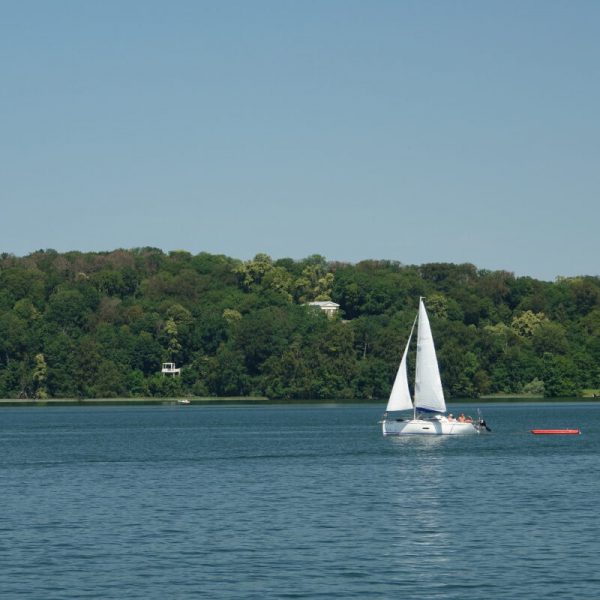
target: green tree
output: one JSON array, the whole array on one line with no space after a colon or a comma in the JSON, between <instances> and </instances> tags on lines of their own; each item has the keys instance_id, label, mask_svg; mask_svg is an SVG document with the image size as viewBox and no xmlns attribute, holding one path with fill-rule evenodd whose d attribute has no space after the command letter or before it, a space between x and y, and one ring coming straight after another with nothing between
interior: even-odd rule
<instances>
[{"instance_id":1,"label":"green tree","mask_svg":"<svg viewBox=\"0 0 600 600\"><path fill-rule=\"evenodd\" d=\"M167 348L164 357L169 361L175 361L182 349L182 347L178 339L178 328L174 318L168 318L165 324L165 333L167 340Z\"/></svg>"},{"instance_id":2,"label":"green tree","mask_svg":"<svg viewBox=\"0 0 600 600\"><path fill-rule=\"evenodd\" d=\"M292 282L292 278L286 269L280 266L275 266L270 256L266 254L262 253L256 255L253 260L245 262L237 267L234 272L239 276L240 285L247 291L256 291L260 289L271 290L282 295L286 300L291 301L291 296L290 291Z\"/></svg>"},{"instance_id":3,"label":"green tree","mask_svg":"<svg viewBox=\"0 0 600 600\"><path fill-rule=\"evenodd\" d=\"M264 363L262 367L262 381L265 394L271 398L295 399L310 398L312 376L305 349L300 339L296 339L285 348L281 356L270 356Z\"/></svg>"},{"instance_id":4,"label":"green tree","mask_svg":"<svg viewBox=\"0 0 600 600\"><path fill-rule=\"evenodd\" d=\"M441 294L435 293L430 295L427 299L427 309L430 315L432 315L438 318L447 318L448 314L448 300Z\"/></svg>"},{"instance_id":5,"label":"green tree","mask_svg":"<svg viewBox=\"0 0 600 600\"><path fill-rule=\"evenodd\" d=\"M56 335L52 335L45 338L44 349L44 354L47 364L48 369L47 382L47 387L50 397L76 397L79 395L78 388L78 379L75 374L77 351L75 342L65 332L60 332Z\"/></svg>"},{"instance_id":6,"label":"green tree","mask_svg":"<svg viewBox=\"0 0 600 600\"><path fill-rule=\"evenodd\" d=\"M556 356L550 353L546 353L543 357L543 374L544 390L546 397L572 397L580 394L577 384L578 376L576 368L573 362L568 358L560 356Z\"/></svg>"},{"instance_id":7,"label":"green tree","mask_svg":"<svg viewBox=\"0 0 600 600\"><path fill-rule=\"evenodd\" d=\"M48 397L48 393L46 388L46 384L48 373L48 368L43 354L40 353L35 356L35 365L32 377L34 384L35 391L34 392L36 398L44 399Z\"/></svg>"},{"instance_id":8,"label":"green tree","mask_svg":"<svg viewBox=\"0 0 600 600\"><path fill-rule=\"evenodd\" d=\"M90 311L87 306L84 296L79 291L66 289L67 290L60 290L51 296L47 305L45 316L45 320L60 327L64 330L74 331L83 329L87 323L87 320L90 315Z\"/></svg>"},{"instance_id":9,"label":"green tree","mask_svg":"<svg viewBox=\"0 0 600 600\"><path fill-rule=\"evenodd\" d=\"M323 300L331 300L332 289L334 278L334 274L330 272L324 257L317 255L313 255L303 261L304 268L300 277L295 280L295 295L301 303Z\"/></svg>"},{"instance_id":10,"label":"green tree","mask_svg":"<svg viewBox=\"0 0 600 600\"><path fill-rule=\"evenodd\" d=\"M563 325L549 321L543 321L533 330L532 337L532 343L533 347L540 357L546 353L567 354L569 346L566 334L566 329Z\"/></svg>"},{"instance_id":11,"label":"green tree","mask_svg":"<svg viewBox=\"0 0 600 600\"><path fill-rule=\"evenodd\" d=\"M210 393L219 396L243 396L249 394L251 390L250 385L250 380L244 364L244 355L239 351L228 345L222 344L218 349L215 356L211 359L209 371L207 377L207 385Z\"/></svg>"},{"instance_id":12,"label":"green tree","mask_svg":"<svg viewBox=\"0 0 600 600\"><path fill-rule=\"evenodd\" d=\"M533 336L535 332L546 320L546 316L542 313L534 313L531 311L526 311L518 316L515 316L512 320L511 326L514 332L520 337L529 338Z\"/></svg>"}]
</instances>

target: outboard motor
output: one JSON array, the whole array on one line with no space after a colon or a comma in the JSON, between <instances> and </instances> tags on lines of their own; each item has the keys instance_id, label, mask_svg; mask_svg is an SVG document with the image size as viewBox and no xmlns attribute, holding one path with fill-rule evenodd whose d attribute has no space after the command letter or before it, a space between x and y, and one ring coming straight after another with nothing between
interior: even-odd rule
<instances>
[{"instance_id":1,"label":"outboard motor","mask_svg":"<svg viewBox=\"0 0 600 600\"><path fill-rule=\"evenodd\" d=\"M491 432L491 430L488 426L486 422L483 418L480 409L477 409L478 415L478 427L479 431L483 430L484 429L489 432Z\"/></svg>"}]
</instances>

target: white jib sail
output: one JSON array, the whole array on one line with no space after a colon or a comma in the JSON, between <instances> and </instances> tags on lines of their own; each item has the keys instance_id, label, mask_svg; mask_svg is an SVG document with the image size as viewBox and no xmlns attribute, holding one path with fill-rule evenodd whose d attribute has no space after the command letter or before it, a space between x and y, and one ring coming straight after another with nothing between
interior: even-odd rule
<instances>
[{"instance_id":1,"label":"white jib sail","mask_svg":"<svg viewBox=\"0 0 600 600\"><path fill-rule=\"evenodd\" d=\"M446 408L432 334L427 314L422 299L420 299L419 310L419 319L417 343L416 377L415 386L415 407L439 412L445 412Z\"/></svg>"},{"instance_id":2,"label":"white jib sail","mask_svg":"<svg viewBox=\"0 0 600 600\"><path fill-rule=\"evenodd\" d=\"M413 406L408 384L407 367L407 355L412 335L412 331L408 341L398 369L397 373L388 402L386 410L393 411L412 410Z\"/></svg>"}]
</instances>

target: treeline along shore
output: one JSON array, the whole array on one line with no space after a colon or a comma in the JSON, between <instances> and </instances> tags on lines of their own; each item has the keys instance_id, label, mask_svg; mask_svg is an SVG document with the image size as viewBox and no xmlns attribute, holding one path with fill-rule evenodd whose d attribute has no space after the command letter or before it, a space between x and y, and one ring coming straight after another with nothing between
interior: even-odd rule
<instances>
[{"instance_id":1,"label":"treeline along shore","mask_svg":"<svg viewBox=\"0 0 600 600\"><path fill-rule=\"evenodd\" d=\"M248 261L207 253L167 252L149 247L98 253L39 251L24 257L0 254L0 398L21 400L207 397L266 397L279 400L318 399L370 400L387 398L416 312L419 296L425 296L447 398L522 394L552 397L592 395L600 389L600 277L592 276L569 277L547 282L506 272L482 270L470 264L431 263L418 266L383 260L367 260L354 264L328 261L318 254L301 260L273 259L263 253ZM179 371L175 374L161 373L163 363L173 363Z\"/></svg>"}]
</instances>

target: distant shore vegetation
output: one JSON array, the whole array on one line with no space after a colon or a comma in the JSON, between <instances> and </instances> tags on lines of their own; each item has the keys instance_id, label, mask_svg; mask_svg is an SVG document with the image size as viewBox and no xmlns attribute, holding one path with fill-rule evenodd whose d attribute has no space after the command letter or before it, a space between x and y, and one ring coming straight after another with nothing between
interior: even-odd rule
<instances>
[{"instance_id":1,"label":"distant shore vegetation","mask_svg":"<svg viewBox=\"0 0 600 600\"><path fill-rule=\"evenodd\" d=\"M446 394L449 399L514 394L549 397L593 396L600 389L600 278L593 276L568 277L546 282L504 271L481 270L470 264L432 263L418 266L383 260L366 260L355 264L330 262L318 254L299 260L258 255L248 262L209 253L169 252L149 247L93 253L41 250L24 257L0 254L0 398L121 398L200 396L259 396L274 399L382 399L387 397L421 296L426 298ZM332 316L310 302L331 300L340 306ZM161 364L169 362L181 369L179 376L161 374Z\"/></svg>"}]
</instances>

